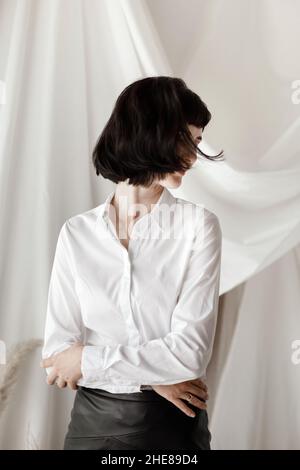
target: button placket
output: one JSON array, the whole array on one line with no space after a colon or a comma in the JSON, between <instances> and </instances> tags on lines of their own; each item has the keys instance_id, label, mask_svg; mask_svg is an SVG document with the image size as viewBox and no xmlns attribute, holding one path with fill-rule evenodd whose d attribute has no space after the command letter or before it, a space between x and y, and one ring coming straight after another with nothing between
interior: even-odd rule
<instances>
[{"instance_id":1,"label":"button placket","mask_svg":"<svg viewBox=\"0 0 300 470\"><path fill-rule=\"evenodd\" d=\"M138 329L135 323L131 303L131 251L130 242L129 240L128 250L123 246L118 237L115 228L110 219L106 214L105 218L106 222L107 230L110 232L114 239L121 249L123 254L123 272L121 288L121 310L126 324L128 328L127 332L130 339L130 345L137 346L140 344L140 334ZM132 233L136 233L136 223L133 227Z\"/></svg>"},{"instance_id":2,"label":"button placket","mask_svg":"<svg viewBox=\"0 0 300 470\"><path fill-rule=\"evenodd\" d=\"M131 303L131 283L132 267L130 259L130 254L124 246L124 258L123 260L124 264L123 278L122 282L123 294L122 296L123 300L121 306L125 321L128 327L128 334L130 338L130 344L136 346L140 343L140 334L134 321L133 313Z\"/></svg>"}]
</instances>

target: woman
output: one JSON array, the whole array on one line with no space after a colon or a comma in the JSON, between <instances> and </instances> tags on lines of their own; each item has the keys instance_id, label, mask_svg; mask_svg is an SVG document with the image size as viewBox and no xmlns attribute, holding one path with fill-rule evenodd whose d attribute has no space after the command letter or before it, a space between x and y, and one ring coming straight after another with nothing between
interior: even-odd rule
<instances>
[{"instance_id":1,"label":"woman","mask_svg":"<svg viewBox=\"0 0 300 470\"><path fill-rule=\"evenodd\" d=\"M203 101L178 78L160 76L141 79L127 86L118 98L113 111L94 149L93 162L97 174L114 182L116 186L103 203L92 209L72 217L63 224L59 234L50 281L42 365L48 371L47 383L77 390L68 430L63 449L210 449L210 435L206 410L207 388L204 382L205 371L211 355L218 309L221 247L221 229L216 215L200 205L173 196L168 189L180 186L183 176L197 159L197 153L212 160L222 158L222 152L214 157L204 154L198 147L204 129L212 117Z\"/></svg>"}]
</instances>

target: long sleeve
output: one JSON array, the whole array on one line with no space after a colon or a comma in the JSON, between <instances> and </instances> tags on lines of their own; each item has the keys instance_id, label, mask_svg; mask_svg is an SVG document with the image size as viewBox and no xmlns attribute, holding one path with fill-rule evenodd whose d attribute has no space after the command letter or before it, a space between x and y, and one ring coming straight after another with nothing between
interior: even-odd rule
<instances>
[{"instance_id":1,"label":"long sleeve","mask_svg":"<svg viewBox=\"0 0 300 470\"><path fill-rule=\"evenodd\" d=\"M80 305L75 289L75 278L68 238L69 230L69 225L67 220L61 228L58 237L50 279L48 294L44 340L42 352L42 358L44 359L56 353L63 351L77 341L82 341L84 328L82 323ZM51 368L45 369L49 373Z\"/></svg>"},{"instance_id":2,"label":"long sleeve","mask_svg":"<svg viewBox=\"0 0 300 470\"><path fill-rule=\"evenodd\" d=\"M210 359L215 332L218 308L221 252L222 234L218 219L213 213L204 209L205 216L197 232L177 303L172 313L170 332L165 336L148 341L138 346L132 346L123 344L98 346L88 345L83 348L82 363L82 372L84 379L91 383L101 381L116 384L129 383L133 385L144 384L158 385L162 384L166 385L194 379L202 376Z\"/></svg>"}]
</instances>

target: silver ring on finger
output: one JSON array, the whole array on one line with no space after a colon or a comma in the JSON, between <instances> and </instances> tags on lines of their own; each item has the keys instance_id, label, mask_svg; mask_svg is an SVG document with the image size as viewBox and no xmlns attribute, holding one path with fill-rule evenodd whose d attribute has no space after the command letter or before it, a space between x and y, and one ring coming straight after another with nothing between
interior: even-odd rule
<instances>
[{"instance_id":1,"label":"silver ring on finger","mask_svg":"<svg viewBox=\"0 0 300 470\"><path fill-rule=\"evenodd\" d=\"M189 402L191 402L191 401L193 397L194 396L190 393L188 393L187 396L186 400Z\"/></svg>"}]
</instances>

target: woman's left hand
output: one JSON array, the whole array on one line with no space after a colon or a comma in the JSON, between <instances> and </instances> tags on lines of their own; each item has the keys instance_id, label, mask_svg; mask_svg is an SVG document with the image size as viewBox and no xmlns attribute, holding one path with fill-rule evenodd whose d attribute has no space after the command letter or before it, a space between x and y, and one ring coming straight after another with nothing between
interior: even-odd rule
<instances>
[{"instance_id":1,"label":"woman's left hand","mask_svg":"<svg viewBox=\"0 0 300 470\"><path fill-rule=\"evenodd\" d=\"M190 380L178 383L167 385L151 385L153 390L157 393L171 402L183 412L187 415L191 417L195 417L196 415L193 409L186 405L182 400L186 401L197 408L206 410L207 408L206 401L209 397L207 391L207 387L205 383L199 378Z\"/></svg>"},{"instance_id":2,"label":"woman's left hand","mask_svg":"<svg viewBox=\"0 0 300 470\"><path fill-rule=\"evenodd\" d=\"M75 343L67 349L59 353L57 353L48 358L42 360L40 364L43 368L52 367L51 373L47 376L47 382L50 386L56 383L59 388L64 388L66 385L73 390L78 389L77 382L82 376L81 365L82 350L84 346L82 343Z\"/></svg>"}]
</instances>

